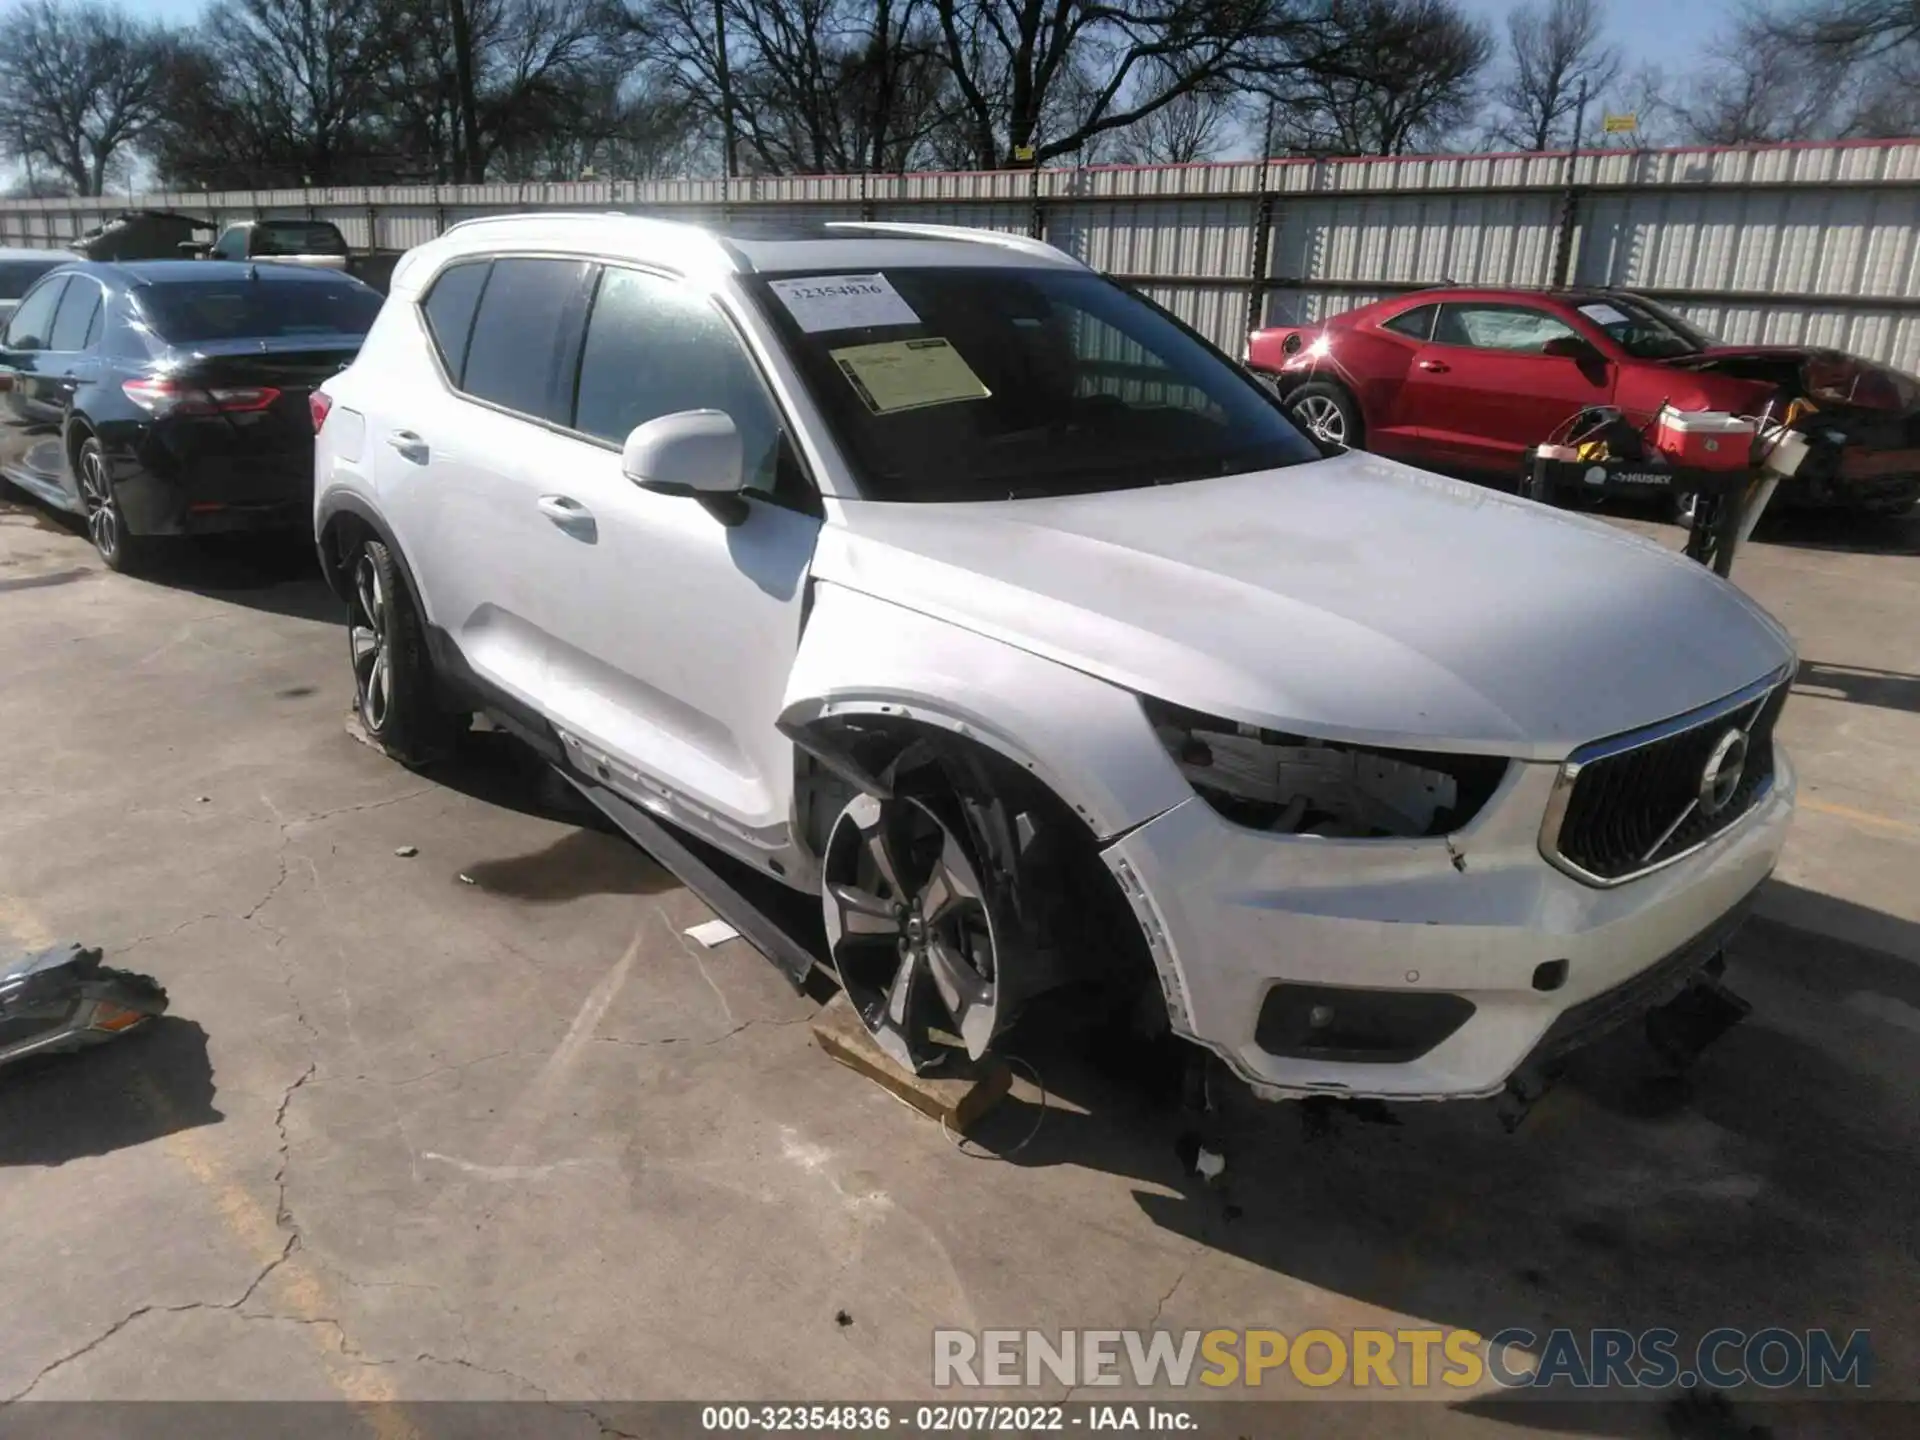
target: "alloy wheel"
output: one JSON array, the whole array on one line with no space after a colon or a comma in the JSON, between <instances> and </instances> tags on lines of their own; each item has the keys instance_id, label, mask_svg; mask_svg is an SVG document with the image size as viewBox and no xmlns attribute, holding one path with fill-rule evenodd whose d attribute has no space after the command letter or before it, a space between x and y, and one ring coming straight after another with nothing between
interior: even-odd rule
<instances>
[{"instance_id":1,"label":"alloy wheel","mask_svg":"<svg viewBox=\"0 0 1920 1440\"><path fill-rule=\"evenodd\" d=\"M1347 442L1347 430L1345 416L1338 404L1329 396L1316 394L1302 397L1293 408L1293 414L1314 437L1326 443L1344 446Z\"/></svg>"},{"instance_id":2,"label":"alloy wheel","mask_svg":"<svg viewBox=\"0 0 1920 1440\"><path fill-rule=\"evenodd\" d=\"M111 563L118 557L122 543L122 523L114 498L103 455L94 445L84 446L79 457L78 480L85 512L89 538L101 555Z\"/></svg>"},{"instance_id":3,"label":"alloy wheel","mask_svg":"<svg viewBox=\"0 0 1920 1440\"><path fill-rule=\"evenodd\" d=\"M939 1069L962 1050L977 1059L994 1033L997 1013L997 943L979 873L956 832L929 805L908 796L884 801L863 794L847 804L829 839L822 875L825 922L835 968L852 1005L884 1054L917 1074Z\"/></svg>"},{"instance_id":4,"label":"alloy wheel","mask_svg":"<svg viewBox=\"0 0 1920 1440\"><path fill-rule=\"evenodd\" d=\"M371 556L363 552L356 566L349 627L349 641L356 686L356 705L362 723L371 734L381 734L389 718L392 696L391 661L387 645L389 597L379 569Z\"/></svg>"},{"instance_id":5,"label":"alloy wheel","mask_svg":"<svg viewBox=\"0 0 1920 1440\"><path fill-rule=\"evenodd\" d=\"M1294 407L1294 417L1304 424L1313 438L1334 445L1346 445L1346 414L1331 396L1304 396Z\"/></svg>"}]
</instances>

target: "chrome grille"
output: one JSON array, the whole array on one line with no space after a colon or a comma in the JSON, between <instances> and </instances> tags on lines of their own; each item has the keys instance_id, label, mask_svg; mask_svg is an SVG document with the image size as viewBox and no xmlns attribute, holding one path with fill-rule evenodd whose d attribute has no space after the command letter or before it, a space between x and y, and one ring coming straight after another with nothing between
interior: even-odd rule
<instances>
[{"instance_id":1,"label":"chrome grille","mask_svg":"<svg viewBox=\"0 0 1920 1440\"><path fill-rule=\"evenodd\" d=\"M1685 857L1738 822L1771 790L1774 774L1773 727L1787 697L1789 675L1783 672L1708 707L1654 727L1581 747L1561 768L1542 831L1542 853L1551 863L1589 884L1617 885ZM1706 783L1717 752L1724 752L1717 787ZM1731 756L1743 751L1736 781Z\"/></svg>"}]
</instances>

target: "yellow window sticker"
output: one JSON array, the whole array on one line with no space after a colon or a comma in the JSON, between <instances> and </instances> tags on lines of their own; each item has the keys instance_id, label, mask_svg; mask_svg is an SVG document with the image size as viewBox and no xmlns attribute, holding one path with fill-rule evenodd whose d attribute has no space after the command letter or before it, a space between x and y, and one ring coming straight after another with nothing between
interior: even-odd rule
<instances>
[{"instance_id":1,"label":"yellow window sticker","mask_svg":"<svg viewBox=\"0 0 1920 1440\"><path fill-rule=\"evenodd\" d=\"M989 397L991 393L947 339L937 337L861 345L833 350L830 355L869 409L877 415Z\"/></svg>"}]
</instances>

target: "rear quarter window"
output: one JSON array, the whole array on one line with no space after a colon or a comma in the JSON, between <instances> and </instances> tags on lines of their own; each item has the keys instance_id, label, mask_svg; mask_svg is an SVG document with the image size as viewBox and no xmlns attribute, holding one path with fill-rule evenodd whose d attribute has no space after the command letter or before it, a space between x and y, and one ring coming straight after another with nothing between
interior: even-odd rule
<instances>
[{"instance_id":1,"label":"rear quarter window","mask_svg":"<svg viewBox=\"0 0 1920 1440\"><path fill-rule=\"evenodd\" d=\"M1431 304L1414 308L1381 322L1381 328L1421 342L1427 341L1432 333L1434 320L1439 306Z\"/></svg>"},{"instance_id":2,"label":"rear quarter window","mask_svg":"<svg viewBox=\"0 0 1920 1440\"><path fill-rule=\"evenodd\" d=\"M455 264L447 269L434 281L421 306L431 338L448 376L457 387L462 383L466 352L475 317L491 266L488 260Z\"/></svg>"}]
</instances>

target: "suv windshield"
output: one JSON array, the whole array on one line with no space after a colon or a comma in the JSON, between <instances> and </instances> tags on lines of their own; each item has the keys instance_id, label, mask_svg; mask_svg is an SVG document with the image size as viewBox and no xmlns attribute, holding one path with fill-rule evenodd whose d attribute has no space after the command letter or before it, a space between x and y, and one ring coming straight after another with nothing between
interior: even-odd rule
<instances>
[{"instance_id":1,"label":"suv windshield","mask_svg":"<svg viewBox=\"0 0 1920 1440\"><path fill-rule=\"evenodd\" d=\"M1697 330L1669 311L1638 298L1619 295L1580 304L1580 313L1604 330L1629 356L1641 359L1667 359L1696 354L1715 343L1712 338Z\"/></svg>"},{"instance_id":2,"label":"suv windshield","mask_svg":"<svg viewBox=\"0 0 1920 1440\"><path fill-rule=\"evenodd\" d=\"M235 339L295 337L305 335L366 335L382 304L380 294L349 279L272 280L261 278L178 282L142 286L134 292L139 310L162 340L177 344Z\"/></svg>"},{"instance_id":3,"label":"suv windshield","mask_svg":"<svg viewBox=\"0 0 1920 1440\"><path fill-rule=\"evenodd\" d=\"M58 266L71 262L65 259L0 260L0 301L16 301L42 276Z\"/></svg>"},{"instance_id":4,"label":"suv windshield","mask_svg":"<svg viewBox=\"0 0 1920 1440\"><path fill-rule=\"evenodd\" d=\"M1274 468L1318 459L1319 451L1288 422L1270 395L1157 307L1094 275L1061 269L901 267L880 274L843 272L747 277L745 285L787 343L869 498L898 501L988 500L1116 490Z\"/></svg>"}]
</instances>

